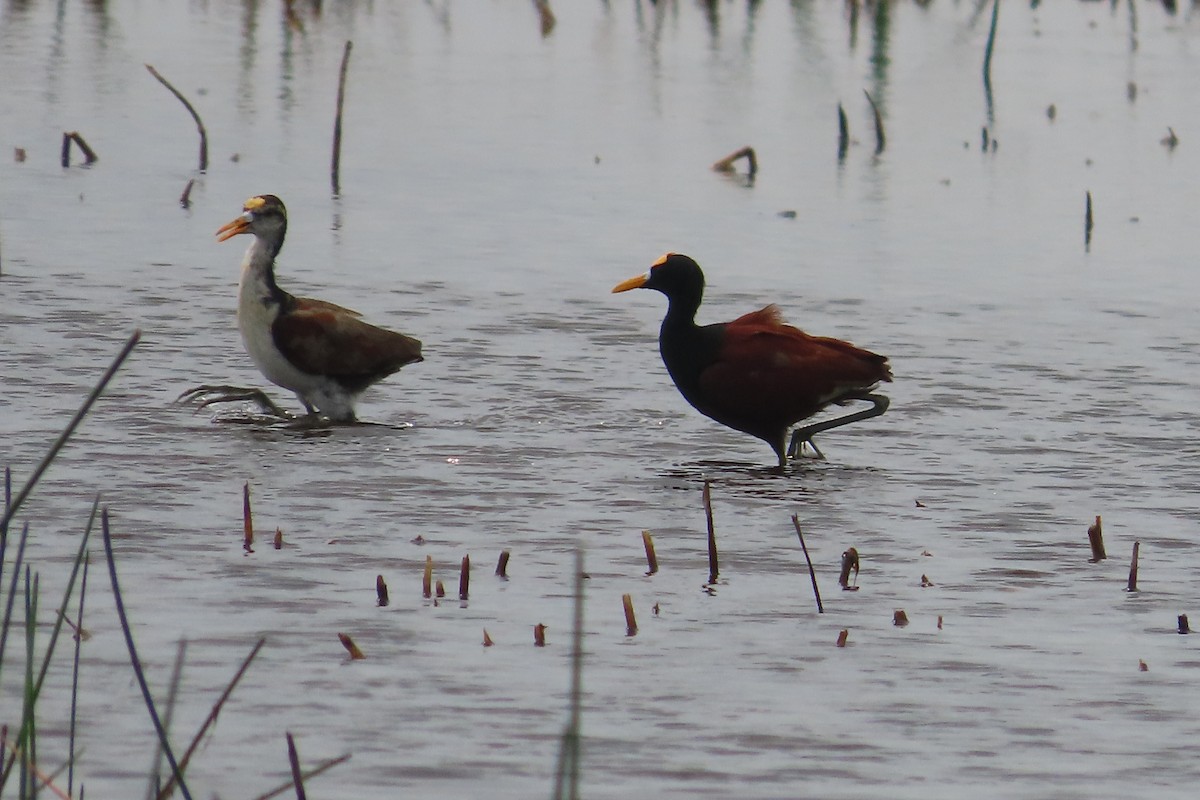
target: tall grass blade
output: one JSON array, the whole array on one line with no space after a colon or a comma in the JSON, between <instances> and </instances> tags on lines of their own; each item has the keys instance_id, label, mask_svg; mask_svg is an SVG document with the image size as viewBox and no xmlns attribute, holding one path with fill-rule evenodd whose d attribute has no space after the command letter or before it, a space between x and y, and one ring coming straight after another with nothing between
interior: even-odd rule
<instances>
[{"instance_id":1,"label":"tall grass blade","mask_svg":"<svg viewBox=\"0 0 1200 800\"><path fill-rule=\"evenodd\" d=\"M52 445L14 500L8 504L0 521L0 530L5 529L34 488L46 470L77 428L118 370L140 340L141 330L135 330L63 431Z\"/></svg>"},{"instance_id":2,"label":"tall grass blade","mask_svg":"<svg viewBox=\"0 0 1200 800\"><path fill-rule=\"evenodd\" d=\"M179 788L186 800L191 800L191 796L184 781L160 718L156 709L136 650L120 590L113 552L109 527L107 509L103 509L101 517L101 525L106 558L113 594L114 602L133 668L155 730Z\"/></svg>"}]
</instances>

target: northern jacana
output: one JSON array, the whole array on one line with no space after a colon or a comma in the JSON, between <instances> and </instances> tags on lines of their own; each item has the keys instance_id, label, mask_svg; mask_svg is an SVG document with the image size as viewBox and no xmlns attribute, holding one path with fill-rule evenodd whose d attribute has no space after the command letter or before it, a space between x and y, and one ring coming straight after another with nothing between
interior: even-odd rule
<instances>
[{"instance_id":1,"label":"northern jacana","mask_svg":"<svg viewBox=\"0 0 1200 800\"><path fill-rule=\"evenodd\" d=\"M699 326L695 321L705 286L704 274L692 257L668 252L645 273L614 286L613 293L640 288L653 289L667 295L668 309L660 329L659 348L666 368L683 397L701 413L726 426L762 439L774 449L781 468L808 443L818 455L824 457L811 439L816 433L883 414L890 402L886 396L871 392L879 383L893 380L887 358L834 338L812 336L783 322L779 309L772 304L729 322ZM872 408L796 429L787 445L788 429L832 404L846 404L857 399L872 403Z\"/></svg>"},{"instance_id":2,"label":"northern jacana","mask_svg":"<svg viewBox=\"0 0 1200 800\"><path fill-rule=\"evenodd\" d=\"M240 234L250 234L254 237L243 258L237 317L244 344L255 365L269 381L294 392L310 414L339 424L356 420L354 405L357 397L371 385L412 363L422 361L420 341L405 335L367 324L359 313L328 302L294 296L277 286L274 263L283 245L288 224L285 204L274 195L260 195L245 201L243 213L216 231L219 242ZM180 399L202 400L202 405L233 400L253 399L277 415L286 416L260 391L221 386L203 386L185 393Z\"/></svg>"}]
</instances>

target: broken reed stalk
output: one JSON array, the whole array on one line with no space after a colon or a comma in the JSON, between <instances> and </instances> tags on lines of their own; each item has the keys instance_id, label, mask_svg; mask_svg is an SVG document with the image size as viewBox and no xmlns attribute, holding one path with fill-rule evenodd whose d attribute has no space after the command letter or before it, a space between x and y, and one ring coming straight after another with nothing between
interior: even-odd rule
<instances>
[{"instance_id":1,"label":"broken reed stalk","mask_svg":"<svg viewBox=\"0 0 1200 800\"><path fill-rule=\"evenodd\" d=\"M1092 196L1089 189L1086 193L1085 218L1085 249L1090 249L1090 245L1094 223L1093 216L1093 211Z\"/></svg>"},{"instance_id":2,"label":"broken reed stalk","mask_svg":"<svg viewBox=\"0 0 1200 800\"><path fill-rule=\"evenodd\" d=\"M752 147L746 146L713 163L712 170L719 172L734 172L734 164L738 159L743 158L747 159L748 171L748 177L753 178L756 174L758 168L756 154Z\"/></svg>"},{"instance_id":3,"label":"broken reed stalk","mask_svg":"<svg viewBox=\"0 0 1200 800\"><path fill-rule=\"evenodd\" d=\"M187 183L179 201L181 206L185 209L190 208L191 203L190 196L192 190L195 184L195 178L190 178Z\"/></svg>"},{"instance_id":4,"label":"broken reed stalk","mask_svg":"<svg viewBox=\"0 0 1200 800\"><path fill-rule=\"evenodd\" d=\"M1089 560L1093 563L1106 559L1106 554L1102 536L1102 531L1101 516L1097 515L1094 524L1087 529L1088 537L1093 557Z\"/></svg>"},{"instance_id":5,"label":"broken reed stalk","mask_svg":"<svg viewBox=\"0 0 1200 800\"><path fill-rule=\"evenodd\" d=\"M281 528L277 528L273 540L273 547L277 550L281 550L283 545L283 536Z\"/></svg>"},{"instance_id":6,"label":"broken reed stalk","mask_svg":"<svg viewBox=\"0 0 1200 800\"><path fill-rule=\"evenodd\" d=\"M266 638L259 639L243 661L199 728L179 762L180 772L184 772L192 756L203 740L211 726L215 724L223 707L262 648L265 644ZM158 792L156 800L166 800L174 790L175 784L175 779L173 774Z\"/></svg>"},{"instance_id":7,"label":"broken reed stalk","mask_svg":"<svg viewBox=\"0 0 1200 800\"><path fill-rule=\"evenodd\" d=\"M556 800L578 800L580 773L583 637L583 552L577 548L575 560L574 589L574 615L572 636L570 702L569 719L562 736L556 770L556 782L552 797Z\"/></svg>"},{"instance_id":8,"label":"broken reed stalk","mask_svg":"<svg viewBox=\"0 0 1200 800\"><path fill-rule=\"evenodd\" d=\"M507 579L507 567L511 554L509 550L505 550L500 553L496 569L495 575Z\"/></svg>"},{"instance_id":9,"label":"broken reed stalk","mask_svg":"<svg viewBox=\"0 0 1200 800\"><path fill-rule=\"evenodd\" d=\"M849 576L852 569L854 573L856 582L859 571L859 555L855 547L851 547L842 553L841 568L839 576L839 583L845 591L851 587Z\"/></svg>"},{"instance_id":10,"label":"broken reed stalk","mask_svg":"<svg viewBox=\"0 0 1200 800\"><path fill-rule=\"evenodd\" d=\"M540 31L543 38L548 37L552 32L556 24L556 18L550 7L549 0L534 0L534 4L538 12L539 16Z\"/></svg>"},{"instance_id":11,"label":"broken reed stalk","mask_svg":"<svg viewBox=\"0 0 1200 800\"><path fill-rule=\"evenodd\" d=\"M848 123L847 116L841 103L839 102L837 110L838 114L838 125L839 129L837 155L837 159L839 163L844 162L848 149L849 142Z\"/></svg>"},{"instance_id":12,"label":"broken reed stalk","mask_svg":"<svg viewBox=\"0 0 1200 800\"><path fill-rule=\"evenodd\" d=\"M443 581L439 579L435 583L435 597L440 598L445 597L445 591Z\"/></svg>"},{"instance_id":13,"label":"broken reed stalk","mask_svg":"<svg viewBox=\"0 0 1200 800\"><path fill-rule=\"evenodd\" d=\"M208 164L208 149L206 129L200 117L193 106L182 93L181 93L150 64L145 64L148 71L182 103L196 123L200 138L199 159L199 172L206 172Z\"/></svg>"},{"instance_id":14,"label":"broken reed stalk","mask_svg":"<svg viewBox=\"0 0 1200 800\"><path fill-rule=\"evenodd\" d=\"M140 330L135 330L65 428L36 467L21 490L8 506L0 520L0 531L7 530L8 525L51 463L74 432L138 342L141 334Z\"/></svg>"},{"instance_id":15,"label":"broken reed stalk","mask_svg":"<svg viewBox=\"0 0 1200 800\"><path fill-rule=\"evenodd\" d=\"M106 558L113 592L114 603L130 657L131 663L159 741L170 766L175 780L185 800L191 800L191 796L183 779L182 772L172 750L165 730L156 709L136 650L120 590L111 540L107 508L101 513L101 525Z\"/></svg>"},{"instance_id":16,"label":"broken reed stalk","mask_svg":"<svg viewBox=\"0 0 1200 800\"><path fill-rule=\"evenodd\" d=\"M705 479L702 496L706 517L708 540L708 555L710 571L709 584L716 584L719 574L718 557L711 499L711 483Z\"/></svg>"},{"instance_id":17,"label":"broken reed stalk","mask_svg":"<svg viewBox=\"0 0 1200 800\"><path fill-rule=\"evenodd\" d=\"M460 600L467 601L469 594L470 566L470 560L469 555L465 555L462 560L460 569L459 592Z\"/></svg>"},{"instance_id":18,"label":"broken reed stalk","mask_svg":"<svg viewBox=\"0 0 1200 800\"><path fill-rule=\"evenodd\" d=\"M338 637L340 642L349 654L352 660L361 660L366 658L365 655L348 634L338 632Z\"/></svg>"},{"instance_id":19,"label":"broken reed stalk","mask_svg":"<svg viewBox=\"0 0 1200 800\"><path fill-rule=\"evenodd\" d=\"M347 753L322 763L314 768L302 773L303 780L307 780L317 776L334 767L348 761L351 757L351 753ZM270 791L253 799L256 800L271 800L286 792L294 787L294 780L288 780Z\"/></svg>"},{"instance_id":20,"label":"broken reed stalk","mask_svg":"<svg viewBox=\"0 0 1200 800\"><path fill-rule=\"evenodd\" d=\"M288 749L288 755L292 773L293 784L296 792L297 800L306 800L306 795L303 782L303 777L293 736L290 732L286 732L286 737Z\"/></svg>"},{"instance_id":21,"label":"broken reed stalk","mask_svg":"<svg viewBox=\"0 0 1200 800\"><path fill-rule=\"evenodd\" d=\"M874 120L876 139L876 144L875 155L881 154L885 148L886 144L883 122L878 108L875 102L869 93L864 89L864 93L872 109Z\"/></svg>"},{"instance_id":22,"label":"broken reed stalk","mask_svg":"<svg viewBox=\"0 0 1200 800\"><path fill-rule=\"evenodd\" d=\"M989 109L991 105L990 100L992 94L991 73L991 65L998 22L999 0L993 0L993 5L988 36L986 44L982 72L985 92L989 100Z\"/></svg>"},{"instance_id":23,"label":"broken reed stalk","mask_svg":"<svg viewBox=\"0 0 1200 800\"><path fill-rule=\"evenodd\" d=\"M432 571L433 567L432 556L427 555L424 568L422 583L424 597L429 599L432 595Z\"/></svg>"},{"instance_id":24,"label":"broken reed stalk","mask_svg":"<svg viewBox=\"0 0 1200 800\"><path fill-rule=\"evenodd\" d=\"M805 543L797 514L793 514L791 518L798 536L801 547L807 562L811 581L819 613L823 613L823 604L820 595L814 567Z\"/></svg>"},{"instance_id":25,"label":"broken reed stalk","mask_svg":"<svg viewBox=\"0 0 1200 800\"><path fill-rule=\"evenodd\" d=\"M1133 545L1131 562L1127 587L1127 591L1132 592L1138 591L1137 587L1138 567L1140 544L1138 540Z\"/></svg>"},{"instance_id":26,"label":"broken reed stalk","mask_svg":"<svg viewBox=\"0 0 1200 800\"><path fill-rule=\"evenodd\" d=\"M243 548L246 553L253 553L253 530L252 513L249 486L247 481L243 488L243 517L244 539Z\"/></svg>"},{"instance_id":27,"label":"broken reed stalk","mask_svg":"<svg viewBox=\"0 0 1200 800\"><path fill-rule=\"evenodd\" d=\"M648 570L647 575L654 575L658 570L658 564L652 536L649 530L643 530L642 535L643 542L648 564Z\"/></svg>"},{"instance_id":28,"label":"broken reed stalk","mask_svg":"<svg viewBox=\"0 0 1200 800\"><path fill-rule=\"evenodd\" d=\"M97 155L78 132L64 132L63 136L60 160L62 168L66 168L70 166L70 154L71 144L74 143L79 147L85 158L85 165L89 165L99 160Z\"/></svg>"},{"instance_id":29,"label":"broken reed stalk","mask_svg":"<svg viewBox=\"0 0 1200 800\"><path fill-rule=\"evenodd\" d=\"M848 629L842 629L839 633L836 642L836 646L843 649L846 645L848 640Z\"/></svg>"},{"instance_id":30,"label":"broken reed stalk","mask_svg":"<svg viewBox=\"0 0 1200 800\"><path fill-rule=\"evenodd\" d=\"M1185 635L1190 633L1190 629L1187 614L1180 614L1177 619L1178 628L1177 629L1179 634Z\"/></svg>"},{"instance_id":31,"label":"broken reed stalk","mask_svg":"<svg viewBox=\"0 0 1200 800\"><path fill-rule=\"evenodd\" d=\"M547 626L539 623L534 626L534 645L540 647L544 647L546 643L545 638L545 633Z\"/></svg>"},{"instance_id":32,"label":"broken reed stalk","mask_svg":"<svg viewBox=\"0 0 1200 800\"><path fill-rule=\"evenodd\" d=\"M622 594L622 601L627 628L627 636L631 637L636 635L638 630L631 595L629 594Z\"/></svg>"},{"instance_id":33,"label":"broken reed stalk","mask_svg":"<svg viewBox=\"0 0 1200 800\"><path fill-rule=\"evenodd\" d=\"M340 154L342 135L342 125L345 90L349 59L352 48L352 41L347 40L345 44L339 72L339 76L334 127L331 166L331 181L332 191L335 196L340 194Z\"/></svg>"},{"instance_id":34,"label":"broken reed stalk","mask_svg":"<svg viewBox=\"0 0 1200 800\"><path fill-rule=\"evenodd\" d=\"M376 577L377 604L381 607L386 607L389 603L389 597L387 584L381 574Z\"/></svg>"}]
</instances>

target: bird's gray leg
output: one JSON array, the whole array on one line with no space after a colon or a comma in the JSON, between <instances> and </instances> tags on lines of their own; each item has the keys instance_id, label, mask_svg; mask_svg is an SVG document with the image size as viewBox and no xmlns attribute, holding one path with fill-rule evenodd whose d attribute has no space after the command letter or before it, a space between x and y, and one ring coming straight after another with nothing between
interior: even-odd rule
<instances>
[{"instance_id":1,"label":"bird's gray leg","mask_svg":"<svg viewBox=\"0 0 1200 800\"><path fill-rule=\"evenodd\" d=\"M890 401L886 395L872 393L865 393L856 395L849 395L843 400L861 400L873 403L872 407L843 416L798 428L793 432L787 453L792 459L799 456L805 443L809 444L820 459L825 459L823 454L812 439L817 433L881 415L888 409Z\"/></svg>"},{"instance_id":2,"label":"bird's gray leg","mask_svg":"<svg viewBox=\"0 0 1200 800\"><path fill-rule=\"evenodd\" d=\"M186 391L179 395L174 402L183 405L196 405L196 411L217 403L250 401L257 404L262 413L285 419L292 417L277 405L260 389L222 385L202 385Z\"/></svg>"}]
</instances>

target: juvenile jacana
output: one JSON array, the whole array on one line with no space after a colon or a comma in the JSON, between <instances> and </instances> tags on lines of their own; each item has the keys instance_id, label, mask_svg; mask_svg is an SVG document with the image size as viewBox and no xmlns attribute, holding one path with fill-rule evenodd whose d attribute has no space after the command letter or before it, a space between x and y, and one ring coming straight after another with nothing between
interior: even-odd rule
<instances>
[{"instance_id":1,"label":"juvenile jacana","mask_svg":"<svg viewBox=\"0 0 1200 800\"><path fill-rule=\"evenodd\" d=\"M821 456L811 438L819 432L882 414L889 405L888 397L871 392L879 383L893 380L886 358L835 338L812 336L783 322L778 308L772 304L730 322L698 326L694 319L701 303L705 283L703 272L692 257L668 252L645 273L614 286L613 293L639 288L654 289L668 296L668 309L660 329L660 351L666 368L683 397L701 413L726 426L762 439L774 449L781 467L807 443ZM786 447L789 427L833 404L845 404L855 400L871 402L872 408L797 429Z\"/></svg>"},{"instance_id":2,"label":"juvenile jacana","mask_svg":"<svg viewBox=\"0 0 1200 800\"><path fill-rule=\"evenodd\" d=\"M364 322L359 313L328 302L294 296L277 286L274 263L283 245L288 224L284 203L274 195L261 195L245 201L243 213L216 231L220 242L242 233L254 236L242 262L237 319L243 342L254 363L268 380L295 393L309 414L339 423L355 421L356 398L371 385L411 363L422 361L420 341ZM255 399L272 412L281 413L261 392L223 387L198 387L180 398L203 399L203 405L230 400Z\"/></svg>"}]
</instances>

